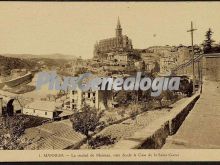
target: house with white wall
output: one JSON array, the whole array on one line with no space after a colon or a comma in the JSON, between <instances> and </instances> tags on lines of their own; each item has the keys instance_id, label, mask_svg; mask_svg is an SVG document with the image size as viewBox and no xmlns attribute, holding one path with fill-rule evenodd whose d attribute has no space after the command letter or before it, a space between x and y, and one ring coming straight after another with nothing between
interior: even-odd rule
<instances>
[{"instance_id":1,"label":"house with white wall","mask_svg":"<svg viewBox=\"0 0 220 165\"><path fill-rule=\"evenodd\" d=\"M35 101L33 102L28 104L24 106L23 111L22 113L26 115L38 116L41 117L48 118L52 119L58 116L59 114L56 102L46 101Z\"/></svg>"}]
</instances>

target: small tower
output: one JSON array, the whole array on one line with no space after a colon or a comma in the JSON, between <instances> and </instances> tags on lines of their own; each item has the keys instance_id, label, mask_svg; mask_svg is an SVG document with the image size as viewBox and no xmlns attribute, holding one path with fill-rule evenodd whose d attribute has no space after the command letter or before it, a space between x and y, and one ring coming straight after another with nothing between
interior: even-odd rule
<instances>
[{"instance_id":1,"label":"small tower","mask_svg":"<svg viewBox=\"0 0 220 165\"><path fill-rule=\"evenodd\" d=\"M116 30L116 37L121 37L122 35L122 30L120 22L119 17L118 18Z\"/></svg>"},{"instance_id":2,"label":"small tower","mask_svg":"<svg viewBox=\"0 0 220 165\"><path fill-rule=\"evenodd\" d=\"M94 58L97 58L98 57L99 49L99 45L97 41L96 44L94 46L94 51L93 52Z\"/></svg>"}]
</instances>

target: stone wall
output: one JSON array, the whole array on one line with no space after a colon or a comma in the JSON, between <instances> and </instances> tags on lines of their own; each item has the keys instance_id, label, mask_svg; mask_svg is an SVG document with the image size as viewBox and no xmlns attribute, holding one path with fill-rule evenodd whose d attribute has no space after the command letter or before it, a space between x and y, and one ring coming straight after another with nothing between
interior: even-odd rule
<instances>
[{"instance_id":1,"label":"stone wall","mask_svg":"<svg viewBox=\"0 0 220 165\"><path fill-rule=\"evenodd\" d=\"M216 81L220 81L220 53L215 53L213 54L209 54L205 55L205 64L206 62L205 71L205 79L207 80Z\"/></svg>"},{"instance_id":2,"label":"stone wall","mask_svg":"<svg viewBox=\"0 0 220 165\"><path fill-rule=\"evenodd\" d=\"M144 128L134 133L134 135L128 138L120 140L118 143L117 142L113 148L114 149L160 149L165 144L166 140L167 137L176 133L176 132L182 124L186 117L193 107L196 101L200 98L200 94L198 93L189 98L185 98L183 102L180 99L178 106L174 107L167 116L165 116L156 120Z\"/></svg>"}]
</instances>

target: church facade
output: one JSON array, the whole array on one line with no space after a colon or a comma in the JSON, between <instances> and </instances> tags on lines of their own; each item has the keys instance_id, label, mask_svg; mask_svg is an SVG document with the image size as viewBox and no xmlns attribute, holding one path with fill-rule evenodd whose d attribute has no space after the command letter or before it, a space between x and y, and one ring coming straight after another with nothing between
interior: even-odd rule
<instances>
[{"instance_id":1,"label":"church facade","mask_svg":"<svg viewBox=\"0 0 220 165\"><path fill-rule=\"evenodd\" d=\"M131 51L133 48L131 38L130 40L128 36L122 34L122 30L120 22L119 18L117 24L115 31L116 31L116 35L115 37L101 40L95 44L94 51L94 58L106 57L103 55L110 52L124 52Z\"/></svg>"}]
</instances>

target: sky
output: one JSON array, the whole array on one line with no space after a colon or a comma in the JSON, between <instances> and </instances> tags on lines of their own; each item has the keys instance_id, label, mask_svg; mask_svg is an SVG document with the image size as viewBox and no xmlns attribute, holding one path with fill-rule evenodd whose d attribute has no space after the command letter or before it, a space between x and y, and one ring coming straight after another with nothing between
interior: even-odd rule
<instances>
[{"instance_id":1,"label":"sky","mask_svg":"<svg viewBox=\"0 0 220 165\"><path fill-rule=\"evenodd\" d=\"M177 45L181 44L190 45L191 41L190 34L186 32L190 27L190 22L193 21L194 27L198 29L194 34L194 44L200 44L205 38L205 32L211 27L214 32L213 38L218 44L220 41L220 2L0 2L0 54L10 53L17 54L48 54L59 53L76 56L80 56L83 58L92 58L94 45L99 40L115 36L115 30L117 22L117 18L119 17L123 29L123 33L132 39L133 48L146 48L150 46Z\"/></svg>"}]
</instances>

